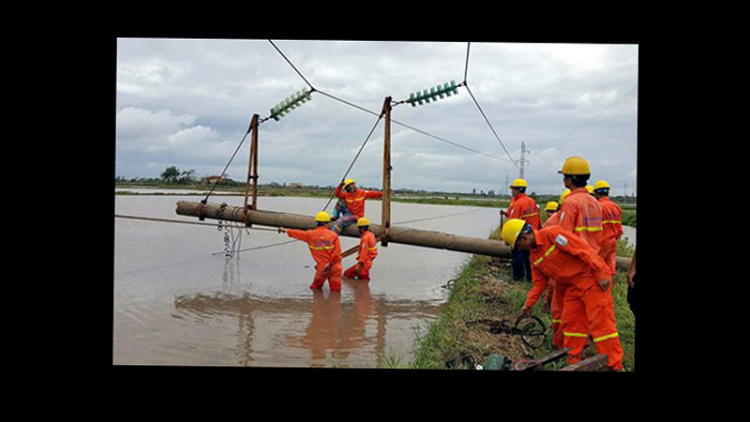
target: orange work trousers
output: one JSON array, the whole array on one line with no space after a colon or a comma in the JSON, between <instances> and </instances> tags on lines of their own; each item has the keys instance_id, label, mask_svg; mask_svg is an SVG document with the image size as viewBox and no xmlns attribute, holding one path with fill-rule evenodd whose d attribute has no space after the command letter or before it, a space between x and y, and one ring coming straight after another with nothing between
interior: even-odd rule
<instances>
[{"instance_id":1,"label":"orange work trousers","mask_svg":"<svg viewBox=\"0 0 750 422\"><path fill-rule=\"evenodd\" d=\"M356 270L357 264L347 269L344 273L344 277L349 278L353 278L357 277L361 280L369 280L370 278L369 273L372 266L372 261L361 262L361 267L359 271Z\"/></svg>"},{"instance_id":2,"label":"orange work trousers","mask_svg":"<svg viewBox=\"0 0 750 422\"><path fill-rule=\"evenodd\" d=\"M326 280L328 280L331 293L341 291L342 279L342 266L340 261L335 264L332 264L328 271L324 271L325 264L320 264L316 265L316 271L314 279L309 289L322 289L323 286Z\"/></svg>"},{"instance_id":3,"label":"orange work trousers","mask_svg":"<svg viewBox=\"0 0 750 422\"><path fill-rule=\"evenodd\" d=\"M602 290L597 283L586 283L591 285L583 291L575 285L568 285L563 303L562 328L564 338L563 345L572 349L568 355L568 362L572 364L579 362L589 334L592 336L597 352L607 354L609 358L608 366L615 370L622 370L623 352L616 327L612 293Z\"/></svg>"},{"instance_id":4,"label":"orange work trousers","mask_svg":"<svg viewBox=\"0 0 750 422\"><path fill-rule=\"evenodd\" d=\"M568 285L556 283L553 288L553 292L551 306L551 319L553 331L553 340L552 344L555 349L560 349L564 347L564 338L562 329L564 302L566 292Z\"/></svg>"}]
</instances>

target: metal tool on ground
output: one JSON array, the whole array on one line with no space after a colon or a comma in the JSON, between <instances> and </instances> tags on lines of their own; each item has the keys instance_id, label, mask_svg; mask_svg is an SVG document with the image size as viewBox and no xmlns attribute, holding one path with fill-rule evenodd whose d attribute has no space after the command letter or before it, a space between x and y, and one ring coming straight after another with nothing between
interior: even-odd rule
<instances>
[{"instance_id":1,"label":"metal tool on ground","mask_svg":"<svg viewBox=\"0 0 750 422\"><path fill-rule=\"evenodd\" d=\"M601 369L606 368L609 361L609 357L605 354L598 354L594 356L583 360L579 362L561 369L561 371L586 371L590 372L597 371Z\"/></svg>"},{"instance_id":2,"label":"metal tool on ground","mask_svg":"<svg viewBox=\"0 0 750 422\"><path fill-rule=\"evenodd\" d=\"M565 348L558 350L539 358L533 360L527 361L517 362L514 366L514 371L527 371L540 370L543 366L547 364L558 360L565 357L571 349L569 348Z\"/></svg>"},{"instance_id":3,"label":"metal tool on ground","mask_svg":"<svg viewBox=\"0 0 750 422\"><path fill-rule=\"evenodd\" d=\"M499 320L485 319L475 320L467 322L467 326L471 325L482 324L488 325L490 333L497 334L505 334L519 336L526 345L534 349L540 348L544 343L546 332L546 328L542 320L532 315L520 315L512 326L508 324L507 320L503 319Z\"/></svg>"}]
</instances>

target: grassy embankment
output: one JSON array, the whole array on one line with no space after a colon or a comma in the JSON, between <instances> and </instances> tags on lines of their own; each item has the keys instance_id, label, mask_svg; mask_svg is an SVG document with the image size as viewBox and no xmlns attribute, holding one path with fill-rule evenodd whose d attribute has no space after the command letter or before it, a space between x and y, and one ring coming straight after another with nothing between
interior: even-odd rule
<instances>
[{"instance_id":1,"label":"grassy embankment","mask_svg":"<svg viewBox=\"0 0 750 422\"><path fill-rule=\"evenodd\" d=\"M486 319L496 320L505 319L510 323L519 315L531 286L529 282L512 282L510 262L475 255L465 264L459 276L452 285L445 311L431 325L426 333L417 337L413 363L409 367L420 369L444 369L446 362L459 358L462 354L471 356L482 365L490 354L500 353L517 362L542 356L551 352L551 333L547 335L544 346L536 351L525 346L519 337L491 333L481 324L467 326L468 321ZM614 302L618 331L624 351L624 366L628 372L635 368L635 319L626 301L627 283L623 272L618 271L614 287ZM550 316L544 312L541 301L535 306L534 315L542 319L547 327L551 327ZM622 241L617 253L622 256L632 256L632 249ZM547 365L546 370L558 369L568 364L562 359L556 363ZM494 231L489 238L499 239L499 231ZM583 356L593 355L595 351L592 347Z\"/></svg>"}]
</instances>

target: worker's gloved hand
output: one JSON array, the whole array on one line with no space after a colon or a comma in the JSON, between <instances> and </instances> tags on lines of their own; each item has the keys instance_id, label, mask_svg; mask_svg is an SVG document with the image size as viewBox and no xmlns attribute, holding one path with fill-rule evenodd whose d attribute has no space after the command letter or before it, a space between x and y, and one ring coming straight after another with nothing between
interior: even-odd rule
<instances>
[{"instance_id":1,"label":"worker's gloved hand","mask_svg":"<svg viewBox=\"0 0 750 422\"><path fill-rule=\"evenodd\" d=\"M323 272L326 273L330 272L331 268L331 266L330 261L328 264L327 262L323 269Z\"/></svg>"},{"instance_id":2,"label":"worker's gloved hand","mask_svg":"<svg viewBox=\"0 0 750 422\"><path fill-rule=\"evenodd\" d=\"M279 233L287 233L287 231L288 229L283 228L279 227L278 230Z\"/></svg>"},{"instance_id":3,"label":"worker's gloved hand","mask_svg":"<svg viewBox=\"0 0 750 422\"><path fill-rule=\"evenodd\" d=\"M607 290L608 290L610 284L610 280L609 279L605 279L603 280L599 280L598 283L601 288L606 291Z\"/></svg>"},{"instance_id":4,"label":"worker's gloved hand","mask_svg":"<svg viewBox=\"0 0 750 422\"><path fill-rule=\"evenodd\" d=\"M522 310L522 315L531 315L533 308L525 305L524 306Z\"/></svg>"}]
</instances>

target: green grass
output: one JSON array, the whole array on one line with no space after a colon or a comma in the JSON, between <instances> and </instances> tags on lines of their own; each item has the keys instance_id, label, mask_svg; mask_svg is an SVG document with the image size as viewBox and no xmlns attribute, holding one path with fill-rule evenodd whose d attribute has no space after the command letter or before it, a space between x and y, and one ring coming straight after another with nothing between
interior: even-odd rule
<instances>
[{"instance_id":1,"label":"green grass","mask_svg":"<svg viewBox=\"0 0 750 422\"><path fill-rule=\"evenodd\" d=\"M465 263L451 290L445 310L429 327L426 333L418 332L413 361L408 367L418 369L445 369L445 362L458 358L462 353L471 355L478 363L483 364L490 353L502 353L514 361L539 357L552 352L551 343L551 332L547 336L544 346L529 354L512 344L496 344L485 338L472 338L466 325L468 321L480 319L504 319L512 322L519 316L532 284L528 282L511 282L511 270L504 265L491 267L492 260L488 257L475 255ZM635 366L635 318L632 314L626 301L627 285L624 273L618 270L613 291L615 311L618 330L624 353L624 366L627 371L632 371ZM534 309L533 314L541 319L547 327L551 327L551 322L540 301ZM564 359L556 363L548 365L545 370L555 370L567 365ZM490 238L496 238L496 231Z\"/></svg>"}]
</instances>

